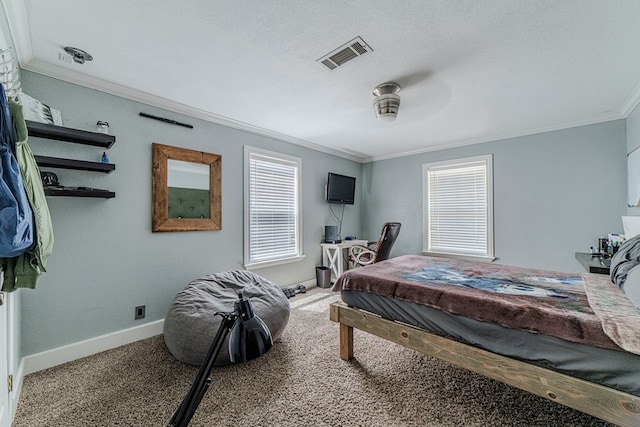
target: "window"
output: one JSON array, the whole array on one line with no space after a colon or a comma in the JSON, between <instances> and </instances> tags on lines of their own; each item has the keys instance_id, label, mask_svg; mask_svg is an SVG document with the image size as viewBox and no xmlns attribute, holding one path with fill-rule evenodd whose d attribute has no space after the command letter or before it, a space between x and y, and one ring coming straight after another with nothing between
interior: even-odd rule
<instances>
[{"instance_id":1,"label":"window","mask_svg":"<svg viewBox=\"0 0 640 427\"><path fill-rule=\"evenodd\" d=\"M245 146L245 268L255 268L279 264L286 262L302 260L300 200L301 159Z\"/></svg>"},{"instance_id":2,"label":"window","mask_svg":"<svg viewBox=\"0 0 640 427\"><path fill-rule=\"evenodd\" d=\"M492 155L423 164L424 208L424 252L442 255L451 255L490 258L494 259L493 234Z\"/></svg>"}]
</instances>

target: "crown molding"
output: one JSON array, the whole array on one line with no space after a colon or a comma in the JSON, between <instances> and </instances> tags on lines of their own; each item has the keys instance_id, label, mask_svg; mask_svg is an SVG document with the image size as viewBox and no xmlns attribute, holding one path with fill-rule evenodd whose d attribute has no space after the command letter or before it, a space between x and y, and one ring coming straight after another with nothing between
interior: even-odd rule
<instances>
[{"instance_id":1,"label":"crown molding","mask_svg":"<svg viewBox=\"0 0 640 427\"><path fill-rule=\"evenodd\" d=\"M130 100L188 116L235 129L304 147L316 151L336 156L360 163L364 162L362 158L337 150L318 145L311 142L249 124L209 112L134 89L80 73L60 66L36 59L33 59L21 67L25 70L89 88Z\"/></svg>"},{"instance_id":2,"label":"crown molding","mask_svg":"<svg viewBox=\"0 0 640 427\"><path fill-rule=\"evenodd\" d=\"M633 110L640 100L640 82L636 87L619 111L606 114L590 119L563 123L551 126L531 129L525 131L499 135L483 138L461 140L420 149L382 156L361 157L349 153L315 144L308 141L297 138L235 120L140 91L76 72L60 66L39 60L35 59L24 65L23 69L127 99L224 126L261 136L266 137L361 163L367 163L403 157L471 145L520 137L588 125L626 118Z\"/></svg>"},{"instance_id":3,"label":"crown molding","mask_svg":"<svg viewBox=\"0 0 640 427\"><path fill-rule=\"evenodd\" d=\"M499 135L484 138L461 140L420 149L401 153L383 156L376 156L365 158L362 163L386 160L437 151L484 143L492 142L550 132L612 121L626 118L628 114L626 115L619 111L602 115L593 119L568 122L551 126L532 129L525 131Z\"/></svg>"},{"instance_id":4,"label":"crown molding","mask_svg":"<svg viewBox=\"0 0 640 427\"><path fill-rule=\"evenodd\" d=\"M620 110L624 117L628 117L640 103L640 80L638 82L628 97L623 105Z\"/></svg>"},{"instance_id":5,"label":"crown molding","mask_svg":"<svg viewBox=\"0 0 640 427\"><path fill-rule=\"evenodd\" d=\"M33 52L31 44L29 27L25 2L22 0L1 0L3 10L9 26L9 31L11 36L16 57L21 67L33 58Z\"/></svg>"}]
</instances>

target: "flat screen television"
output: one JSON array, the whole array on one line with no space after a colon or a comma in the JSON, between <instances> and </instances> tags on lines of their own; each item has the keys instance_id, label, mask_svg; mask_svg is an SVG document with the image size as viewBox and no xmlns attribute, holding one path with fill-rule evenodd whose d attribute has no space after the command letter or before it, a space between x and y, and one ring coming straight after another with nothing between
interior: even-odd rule
<instances>
[{"instance_id":1,"label":"flat screen television","mask_svg":"<svg viewBox=\"0 0 640 427\"><path fill-rule=\"evenodd\" d=\"M354 204L355 188L356 178L330 172L328 173L327 188L327 195L326 200L328 203L347 204Z\"/></svg>"}]
</instances>

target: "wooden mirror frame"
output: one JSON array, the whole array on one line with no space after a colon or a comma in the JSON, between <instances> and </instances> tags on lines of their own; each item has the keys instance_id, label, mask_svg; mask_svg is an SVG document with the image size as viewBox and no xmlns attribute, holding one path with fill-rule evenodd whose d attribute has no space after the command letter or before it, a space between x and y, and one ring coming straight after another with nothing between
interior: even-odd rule
<instances>
[{"instance_id":1,"label":"wooden mirror frame","mask_svg":"<svg viewBox=\"0 0 640 427\"><path fill-rule=\"evenodd\" d=\"M152 203L153 207L152 222L152 232L193 231L220 230L222 225L221 218L221 179L222 159L220 155L154 143L152 143ZM168 163L169 159L209 165L209 180L210 218L168 218Z\"/></svg>"}]
</instances>

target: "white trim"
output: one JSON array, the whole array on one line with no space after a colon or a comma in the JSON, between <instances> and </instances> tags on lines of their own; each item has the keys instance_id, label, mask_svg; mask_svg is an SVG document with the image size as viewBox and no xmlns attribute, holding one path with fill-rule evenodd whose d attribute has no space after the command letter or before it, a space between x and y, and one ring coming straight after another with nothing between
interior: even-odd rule
<instances>
[{"instance_id":1,"label":"white trim","mask_svg":"<svg viewBox=\"0 0 640 427\"><path fill-rule=\"evenodd\" d=\"M23 0L2 0L2 4L9 28L9 31L13 40L15 55L22 69L24 65L33 58L33 52L31 44L31 39L25 1Z\"/></svg>"},{"instance_id":2,"label":"white trim","mask_svg":"<svg viewBox=\"0 0 640 427\"><path fill-rule=\"evenodd\" d=\"M286 264L296 262L302 261L305 257L305 255L300 255L298 256L276 260L274 261L269 261L257 263L249 264L244 264L244 268L248 270L255 270L263 268Z\"/></svg>"},{"instance_id":3,"label":"white trim","mask_svg":"<svg viewBox=\"0 0 640 427\"><path fill-rule=\"evenodd\" d=\"M11 420L13 420L17 408L18 400L16 391L21 384L22 380L21 365L18 369L16 366L17 363L16 356L20 353L16 351L20 346L20 341L21 329L18 323L19 319L21 299L22 297L18 290L6 295L7 312L8 316L7 323L7 332L8 344L7 361L8 373L13 375L13 390L9 395L9 408Z\"/></svg>"},{"instance_id":4,"label":"white trim","mask_svg":"<svg viewBox=\"0 0 640 427\"><path fill-rule=\"evenodd\" d=\"M244 236L243 240L244 244L244 267L249 270L301 261L305 257L304 252L303 226L302 185L302 158L251 146L245 145L243 151L243 177L244 181L243 190L243 215L244 219L243 232ZM298 218L296 226L296 232L298 240L297 255L290 257L277 259L269 261L253 263L248 263L250 256L250 216L249 207L250 181L249 176L251 155L255 155L274 158L274 162L289 162L296 165L296 190L297 212Z\"/></svg>"},{"instance_id":5,"label":"white trim","mask_svg":"<svg viewBox=\"0 0 640 427\"><path fill-rule=\"evenodd\" d=\"M99 91L133 101L141 103L209 122L261 136L281 141L350 160L362 163L363 158L339 150L326 147L301 139L239 121L184 104L121 85L76 72L67 68L36 59L24 63L20 60L22 69Z\"/></svg>"},{"instance_id":6,"label":"white trim","mask_svg":"<svg viewBox=\"0 0 640 427\"><path fill-rule=\"evenodd\" d=\"M627 118L622 112L614 112L591 119L563 123L555 125L506 134L489 136L484 138L470 139L450 142L400 153L380 156L367 157L361 160L362 163L366 163L403 157L410 156L448 149L467 146L484 143L495 142L508 139L529 136L556 131L612 121Z\"/></svg>"},{"instance_id":7,"label":"white trim","mask_svg":"<svg viewBox=\"0 0 640 427\"><path fill-rule=\"evenodd\" d=\"M633 112L640 102L640 80L634 88L631 93L627 98L623 106L619 109L624 116L626 118Z\"/></svg>"},{"instance_id":8,"label":"white trim","mask_svg":"<svg viewBox=\"0 0 640 427\"><path fill-rule=\"evenodd\" d=\"M15 417L22 388L24 376L24 362L25 361L21 360L17 369L13 374L13 391L9 394L11 413L11 419L13 423Z\"/></svg>"},{"instance_id":9,"label":"white trim","mask_svg":"<svg viewBox=\"0 0 640 427\"><path fill-rule=\"evenodd\" d=\"M455 254L441 253L435 252L421 251L421 255L436 257L453 258L472 261L485 262L493 262L498 258L494 257L473 256L467 255Z\"/></svg>"},{"instance_id":10,"label":"white trim","mask_svg":"<svg viewBox=\"0 0 640 427\"><path fill-rule=\"evenodd\" d=\"M315 278L312 279L301 282L300 282L297 284L304 285L307 290L307 291L316 287L317 287L317 283Z\"/></svg>"},{"instance_id":11,"label":"white trim","mask_svg":"<svg viewBox=\"0 0 640 427\"><path fill-rule=\"evenodd\" d=\"M163 333L164 319L152 322L100 336L27 356L23 357L21 363L24 363L23 370L23 375L27 375L84 357L122 346L137 341L155 336Z\"/></svg>"},{"instance_id":12,"label":"white trim","mask_svg":"<svg viewBox=\"0 0 640 427\"><path fill-rule=\"evenodd\" d=\"M493 154L482 155L431 162L422 164L422 226L423 246L422 253L436 256L440 255L450 257L455 257L475 259L481 259L492 261L495 259L494 227L493 196ZM486 187L487 209L486 213L487 241L487 251L486 255L473 255L461 253L454 254L435 252L429 251L429 209L428 202L429 198L428 189L428 175L430 170L441 168L455 167L466 163L484 163L486 168Z\"/></svg>"}]
</instances>

